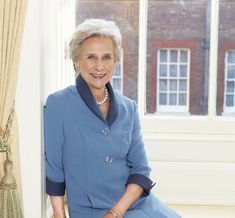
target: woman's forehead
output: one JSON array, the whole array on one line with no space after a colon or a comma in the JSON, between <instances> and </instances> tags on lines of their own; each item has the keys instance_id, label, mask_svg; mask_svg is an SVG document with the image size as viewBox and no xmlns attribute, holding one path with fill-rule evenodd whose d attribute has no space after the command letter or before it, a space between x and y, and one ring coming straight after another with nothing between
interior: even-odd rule
<instances>
[{"instance_id":1,"label":"woman's forehead","mask_svg":"<svg viewBox=\"0 0 235 218\"><path fill-rule=\"evenodd\" d=\"M81 44L80 51L84 53L92 53L96 52L101 53L105 52L106 53L110 53L112 54L114 50L114 47L113 42L110 38L106 37L90 37L87 39Z\"/></svg>"}]
</instances>

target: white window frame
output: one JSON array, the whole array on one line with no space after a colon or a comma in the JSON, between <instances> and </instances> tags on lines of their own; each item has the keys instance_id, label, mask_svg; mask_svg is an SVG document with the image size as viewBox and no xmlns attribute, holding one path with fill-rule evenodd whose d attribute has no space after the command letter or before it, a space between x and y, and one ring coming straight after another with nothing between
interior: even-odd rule
<instances>
[{"instance_id":1,"label":"white window frame","mask_svg":"<svg viewBox=\"0 0 235 218\"><path fill-rule=\"evenodd\" d=\"M233 52L235 53L235 50L231 49L226 51L224 63L225 63L224 76L225 74L224 79L224 111L223 115L226 115L230 114L228 115L234 114L235 116L235 92L233 93L234 97L234 102L233 106L226 106L226 97L228 93L227 92L227 81L230 80L234 82L235 84L235 78L232 79L228 79L228 66L234 66L235 68L235 63L233 63L229 64L228 61L228 52L232 51Z\"/></svg>"},{"instance_id":2,"label":"white window frame","mask_svg":"<svg viewBox=\"0 0 235 218\"><path fill-rule=\"evenodd\" d=\"M158 53L157 58L158 58L157 63L157 91L157 99L156 103L157 113L174 113L184 115L188 114L189 110L189 101L190 91L189 87L190 75L190 50L185 48L161 48L156 52ZM161 80L160 71L160 64L163 64L160 60L160 54L161 50L166 50L167 52L167 62L163 63L167 65L167 76L163 78L166 79L168 84L168 80L173 79L168 75L169 73L169 66L173 63L168 61L169 57L170 51L175 50L176 50L179 55L180 50L181 51L187 51L187 63L184 64L187 65L187 77L184 78L187 80L187 86L186 84L187 89L183 92L187 95L186 101L186 105L180 105L179 106L178 101L176 105L171 105L169 104L169 100L167 97L167 104L165 105L161 105L160 102L160 92L163 93L160 89L160 78ZM177 77L172 78L177 81L177 90L173 92L178 95L182 92L180 91L179 90L179 81L181 78L178 74ZM177 66L177 72L179 72L179 66L183 64L179 60L175 63ZM168 95L171 91L169 89L169 84L167 85L168 89L164 92Z\"/></svg>"}]
</instances>

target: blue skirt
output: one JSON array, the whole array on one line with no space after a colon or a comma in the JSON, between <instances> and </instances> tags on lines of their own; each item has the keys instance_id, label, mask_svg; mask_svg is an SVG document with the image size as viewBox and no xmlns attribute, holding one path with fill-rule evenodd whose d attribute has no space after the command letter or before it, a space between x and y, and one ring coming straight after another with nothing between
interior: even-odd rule
<instances>
[{"instance_id":1,"label":"blue skirt","mask_svg":"<svg viewBox=\"0 0 235 218\"><path fill-rule=\"evenodd\" d=\"M135 207L131 209L128 210L124 217L127 218L179 218L181 217L165 205L158 199L152 194L151 193L148 197ZM76 211L69 210L69 212L70 218L102 218L107 211L108 210L90 208L82 207L81 207Z\"/></svg>"}]
</instances>

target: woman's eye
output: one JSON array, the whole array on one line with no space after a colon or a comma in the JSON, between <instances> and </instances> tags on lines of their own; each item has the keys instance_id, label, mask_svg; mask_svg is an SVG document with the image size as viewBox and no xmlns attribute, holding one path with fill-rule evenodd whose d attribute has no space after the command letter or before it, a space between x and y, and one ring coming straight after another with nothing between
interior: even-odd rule
<instances>
[{"instance_id":1,"label":"woman's eye","mask_svg":"<svg viewBox=\"0 0 235 218\"><path fill-rule=\"evenodd\" d=\"M103 57L105 58L103 59L108 60L112 58L110 55L107 55Z\"/></svg>"},{"instance_id":2,"label":"woman's eye","mask_svg":"<svg viewBox=\"0 0 235 218\"><path fill-rule=\"evenodd\" d=\"M95 60L97 58L94 56L88 56L88 59Z\"/></svg>"}]
</instances>

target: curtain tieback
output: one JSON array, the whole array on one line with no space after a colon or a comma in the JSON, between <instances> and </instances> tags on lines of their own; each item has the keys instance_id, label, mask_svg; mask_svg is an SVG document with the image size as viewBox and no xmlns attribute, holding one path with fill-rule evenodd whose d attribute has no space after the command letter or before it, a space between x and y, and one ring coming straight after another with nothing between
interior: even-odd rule
<instances>
[{"instance_id":1,"label":"curtain tieback","mask_svg":"<svg viewBox=\"0 0 235 218\"><path fill-rule=\"evenodd\" d=\"M10 112L8 118L5 133L4 131L2 135L0 132L0 152L6 152L6 159L4 162L4 174L0 182L0 217L9 217L8 213L9 214L11 214L11 217L16 217L23 218L22 210L21 209L20 200L18 196L17 187L15 176L14 176L12 171L13 167L13 163L11 159L11 147L9 143L6 142L8 141L10 134L14 117L15 107L15 101L14 101Z\"/></svg>"},{"instance_id":2,"label":"curtain tieback","mask_svg":"<svg viewBox=\"0 0 235 218\"><path fill-rule=\"evenodd\" d=\"M11 148L9 144L7 142L10 135L11 130L14 117L15 109L15 101L13 101L13 104L10 112L8 118L6 126L6 131L1 134L0 132L0 152L6 152L6 157L9 161L10 160L11 152Z\"/></svg>"},{"instance_id":3,"label":"curtain tieback","mask_svg":"<svg viewBox=\"0 0 235 218\"><path fill-rule=\"evenodd\" d=\"M11 147L7 142L10 135L11 130L14 117L15 105L15 101L14 101L10 112L8 118L5 131L2 135L0 132L0 152L6 152L6 159L4 162L4 175L0 182L0 189L16 189L17 187L16 183L15 178L12 172L13 167L13 163L11 159Z\"/></svg>"}]
</instances>

